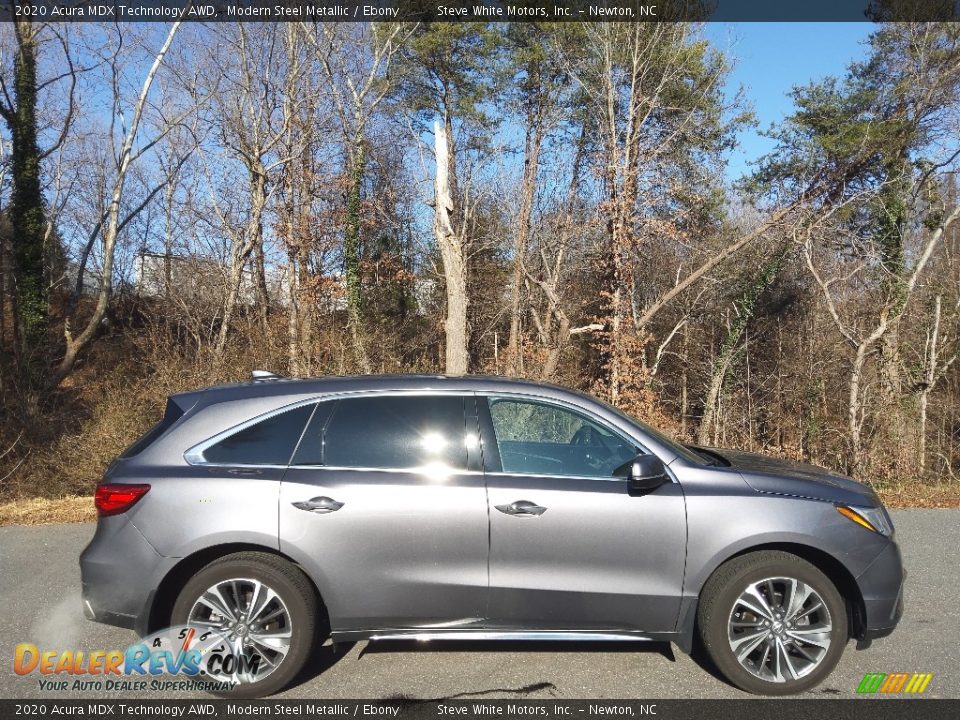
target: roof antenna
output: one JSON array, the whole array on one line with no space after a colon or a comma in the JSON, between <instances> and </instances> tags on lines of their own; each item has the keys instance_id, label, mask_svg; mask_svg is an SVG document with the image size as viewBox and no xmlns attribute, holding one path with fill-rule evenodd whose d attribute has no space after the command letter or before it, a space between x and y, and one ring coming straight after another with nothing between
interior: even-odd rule
<instances>
[{"instance_id":1,"label":"roof antenna","mask_svg":"<svg viewBox=\"0 0 960 720\"><path fill-rule=\"evenodd\" d=\"M272 372L264 370L260 370L254 369L251 374L253 382L267 382L281 380L280 376Z\"/></svg>"}]
</instances>

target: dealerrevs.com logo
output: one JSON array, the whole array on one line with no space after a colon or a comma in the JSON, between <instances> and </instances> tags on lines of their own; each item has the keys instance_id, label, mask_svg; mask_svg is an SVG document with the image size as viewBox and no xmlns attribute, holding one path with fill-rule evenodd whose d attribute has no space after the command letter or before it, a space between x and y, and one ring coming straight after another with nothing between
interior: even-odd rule
<instances>
[{"instance_id":1,"label":"dealerrevs.com logo","mask_svg":"<svg viewBox=\"0 0 960 720\"><path fill-rule=\"evenodd\" d=\"M15 647L13 669L18 676L37 676L40 689L46 691L108 691L135 692L149 690L171 691L178 690L225 692L238 683L248 682L257 675L260 657L236 653L238 647L213 630L200 630L190 627L174 627L149 636L125 649L84 651L45 649L31 643L20 643Z\"/></svg>"},{"instance_id":2,"label":"dealerrevs.com logo","mask_svg":"<svg viewBox=\"0 0 960 720\"><path fill-rule=\"evenodd\" d=\"M917 673L901 672L899 673L867 673L862 680L856 690L857 694L879 694L886 695L909 694L923 694L933 677L933 673Z\"/></svg>"}]
</instances>

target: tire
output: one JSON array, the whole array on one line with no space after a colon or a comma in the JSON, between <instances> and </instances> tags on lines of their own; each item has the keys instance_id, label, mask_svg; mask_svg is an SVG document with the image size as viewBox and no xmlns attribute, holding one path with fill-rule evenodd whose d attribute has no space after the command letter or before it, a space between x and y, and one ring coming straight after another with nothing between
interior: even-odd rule
<instances>
[{"instance_id":1,"label":"tire","mask_svg":"<svg viewBox=\"0 0 960 720\"><path fill-rule=\"evenodd\" d=\"M217 691L212 694L233 698L263 697L283 689L297 676L310 656L317 638L319 602L311 583L300 569L280 557L260 552L239 552L222 557L206 565L185 584L174 604L171 617L173 625L189 625L201 628L209 627L205 622L220 622L226 615L219 614L199 599L209 589L216 587L224 599L237 611L233 629L228 618L224 635L242 644L243 654L253 662L257 673L250 672L245 679L226 691ZM272 598L260 607L259 615L266 623L245 625L246 619L239 614L251 609L254 594L259 592L257 582L275 593L275 599L267 593L260 596ZM269 648L281 646L286 639L283 635L290 635L285 655ZM254 639L271 643L270 647L255 644ZM219 679L209 675L203 678L207 681ZM259 653L260 661L254 659Z\"/></svg>"},{"instance_id":2,"label":"tire","mask_svg":"<svg viewBox=\"0 0 960 720\"><path fill-rule=\"evenodd\" d=\"M700 638L708 655L722 675L735 686L753 694L777 696L801 693L817 685L831 673L841 656L849 636L846 604L832 582L812 564L794 555L779 551L760 551L737 557L718 568L705 585L701 594L697 615ZM803 598L808 587L812 592L797 608L792 607L789 597Z\"/></svg>"}]
</instances>

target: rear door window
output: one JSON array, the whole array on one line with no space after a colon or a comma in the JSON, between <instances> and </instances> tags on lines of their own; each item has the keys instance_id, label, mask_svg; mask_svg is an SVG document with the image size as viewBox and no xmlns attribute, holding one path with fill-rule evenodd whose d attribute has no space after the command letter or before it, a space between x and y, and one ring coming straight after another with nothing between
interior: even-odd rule
<instances>
[{"instance_id":1,"label":"rear door window","mask_svg":"<svg viewBox=\"0 0 960 720\"><path fill-rule=\"evenodd\" d=\"M467 467L467 449L465 439L464 400L458 396L377 396L341 399L333 410L322 436L322 462L325 466L409 470L436 467L461 470ZM295 463L301 463L301 457L317 460L316 433L307 433L312 437L304 439Z\"/></svg>"},{"instance_id":2,"label":"rear door window","mask_svg":"<svg viewBox=\"0 0 960 720\"><path fill-rule=\"evenodd\" d=\"M307 404L277 414L255 423L221 440L204 451L203 456L206 461L211 463L233 465L287 465L304 429L314 410L316 404Z\"/></svg>"}]
</instances>

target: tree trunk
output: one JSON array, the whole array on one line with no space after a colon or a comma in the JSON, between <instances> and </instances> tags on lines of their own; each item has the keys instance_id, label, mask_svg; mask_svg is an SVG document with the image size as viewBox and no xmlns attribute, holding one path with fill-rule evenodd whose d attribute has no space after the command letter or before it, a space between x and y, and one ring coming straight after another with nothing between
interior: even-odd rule
<instances>
[{"instance_id":1,"label":"tree trunk","mask_svg":"<svg viewBox=\"0 0 960 720\"><path fill-rule=\"evenodd\" d=\"M869 338L858 344L851 370L849 382L847 415L849 439L850 446L848 460L848 474L855 478L861 469L862 457L862 410L861 387L868 349L872 344L873 340Z\"/></svg>"},{"instance_id":2,"label":"tree trunk","mask_svg":"<svg viewBox=\"0 0 960 720\"><path fill-rule=\"evenodd\" d=\"M919 423L917 443L917 465L921 475L926 471L926 433L928 413L928 396L942 375L949 367L953 363L953 359L947 361L946 365L941 372L939 367L940 337L940 329L942 306L942 296L938 294L935 299L934 304L933 323L928 338L923 378L920 384L919 403Z\"/></svg>"},{"instance_id":3,"label":"tree trunk","mask_svg":"<svg viewBox=\"0 0 960 720\"><path fill-rule=\"evenodd\" d=\"M356 136L352 140L350 156L351 164L349 178L346 224L344 239L344 262L347 297L348 323L356 361L364 373L371 373L372 369L363 341L362 314L362 295L360 271L361 193L365 167L365 150L362 137Z\"/></svg>"},{"instance_id":4,"label":"tree trunk","mask_svg":"<svg viewBox=\"0 0 960 720\"><path fill-rule=\"evenodd\" d=\"M262 165L248 164L250 187L250 216L243 238L235 238L228 280L227 296L216 348L218 353L223 353L240 294L244 270L257 247L262 248L263 238L263 228L262 215L266 200L266 189L267 179Z\"/></svg>"},{"instance_id":5,"label":"tree trunk","mask_svg":"<svg viewBox=\"0 0 960 720\"><path fill-rule=\"evenodd\" d=\"M917 458L917 463L920 475L924 474L926 470L926 434L928 410L928 402L929 388L925 388L920 394L919 401L919 422L918 435Z\"/></svg>"},{"instance_id":6,"label":"tree trunk","mask_svg":"<svg viewBox=\"0 0 960 720\"><path fill-rule=\"evenodd\" d=\"M558 323L554 341L550 348L541 373L541 379L547 381L551 380L557 371L567 337L569 336L570 328L570 322L566 315L562 312L554 313Z\"/></svg>"},{"instance_id":7,"label":"tree trunk","mask_svg":"<svg viewBox=\"0 0 960 720\"><path fill-rule=\"evenodd\" d=\"M175 186L170 182L165 193L164 261L163 272L163 294L165 305L170 302L172 287L172 269L173 235L174 192Z\"/></svg>"},{"instance_id":8,"label":"tree trunk","mask_svg":"<svg viewBox=\"0 0 960 720\"><path fill-rule=\"evenodd\" d=\"M698 429L697 442L702 445L709 444L716 422L722 387L731 363L736 347L727 347L726 342L716 363L715 363L709 386L706 394L704 412L701 422Z\"/></svg>"},{"instance_id":9,"label":"tree trunk","mask_svg":"<svg viewBox=\"0 0 960 720\"><path fill-rule=\"evenodd\" d=\"M262 219L259 233L260 237L254 248L254 269L255 295L258 313L257 314L262 332L266 334L269 330L268 317L270 302L270 297L266 279L265 257L263 245Z\"/></svg>"},{"instance_id":10,"label":"tree trunk","mask_svg":"<svg viewBox=\"0 0 960 720\"><path fill-rule=\"evenodd\" d=\"M542 125L539 113L529 112L524 151L524 168L514 245L510 332L508 340L507 361L507 375L517 375L520 368L520 313L523 282L523 261L527 246L534 197L537 185L539 165L539 155L542 143Z\"/></svg>"},{"instance_id":11,"label":"tree trunk","mask_svg":"<svg viewBox=\"0 0 960 720\"><path fill-rule=\"evenodd\" d=\"M616 180L617 168L611 168L610 172L614 179L610 181L609 198L612 215L609 225L610 261L607 308L608 328L606 349L607 355L606 366L609 402L615 406L619 404L621 397L621 386L629 369L629 360L625 335L629 326L626 316L628 305L624 297L624 288L632 285L631 266L627 257L632 245L632 223L636 201L635 168L630 164L628 155L621 170L623 181L618 193Z\"/></svg>"},{"instance_id":12,"label":"tree trunk","mask_svg":"<svg viewBox=\"0 0 960 720\"><path fill-rule=\"evenodd\" d=\"M714 366L704 403L704 414L698 432L698 442L703 445L708 441L713 426L716 421L716 414L721 392L732 362L736 354L740 340L754 314L759 297L773 282L785 263L789 251L785 248L772 257L761 271L744 290L737 305L738 317L729 328Z\"/></svg>"},{"instance_id":13,"label":"tree trunk","mask_svg":"<svg viewBox=\"0 0 960 720\"><path fill-rule=\"evenodd\" d=\"M305 376L312 374L313 365L312 361L313 353L313 334L315 307L309 263L310 250L306 243L309 231L305 228L302 243L298 249L298 267L299 277L297 283L299 294L297 301L298 305L300 360L300 372ZM304 220L308 221L307 213L303 212Z\"/></svg>"},{"instance_id":14,"label":"tree trunk","mask_svg":"<svg viewBox=\"0 0 960 720\"><path fill-rule=\"evenodd\" d=\"M459 179L456 151L454 147L453 117L450 113L447 105L445 103L443 117L445 136L445 142L447 149L447 183L449 190L449 214L451 227L462 228L463 218L461 214Z\"/></svg>"},{"instance_id":15,"label":"tree trunk","mask_svg":"<svg viewBox=\"0 0 960 720\"><path fill-rule=\"evenodd\" d=\"M543 321L539 320L536 313L531 313L537 326L541 344L549 348L546 359L540 373L540 380L550 380L556 372L567 339L571 333L570 322L568 317L561 306L560 298L557 294L557 283L562 266L563 250L561 249L558 254L555 267L552 271L545 265L544 270L550 277L546 280L541 280L527 273L528 278L540 287L547 300L547 307L545 311ZM555 320L556 330L552 329Z\"/></svg>"},{"instance_id":16,"label":"tree trunk","mask_svg":"<svg viewBox=\"0 0 960 720\"><path fill-rule=\"evenodd\" d=\"M683 334L681 364L682 371L681 384L681 401L680 405L681 421L681 437L687 438L688 416L689 411L688 388L689 352L689 323L684 323Z\"/></svg>"},{"instance_id":17,"label":"tree trunk","mask_svg":"<svg viewBox=\"0 0 960 720\"><path fill-rule=\"evenodd\" d=\"M12 143L12 180L10 214L12 229L12 276L15 281L15 307L20 343L16 357L29 361L29 355L44 343L48 314L48 297L44 269L44 252L45 216L40 177L40 154L37 138L37 87L36 30L30 22L22 19L14 22L17 50L14 60L14 85L16 104L6 115Z\"/></svg>"},{"instance_id":18,"label":"tree trunk","mask_svg":"<svg viewBox=\"0 0 960 720\"><path fill-rule=\"evenodd\" d=\"M441 253L446 287L446 303L445 336L446 343L445 372L452 375L465 374L468 369L468 353L466 267L463 240L454 230L451 218L453 207L452 193L449 175L450 161L450 151L446 125L437 121L434 125L436 158L435 204L434 233Z\"/></svg>"},{"instance_id":19,"label":"tree trunk","mask_svg":"<svg viewBox=\"0 0 960 720\"><path fill-rule=\"evenodd\" d=\"M222 353L225 347L230 325L232 321L239 294L244 267L250 254L250 248L246 241L235 240L235 245L231 257L231 265L229 270L227 286L227 296L225 301L223 315L217 341L216 349L218 353Z\"/></svg>"},{"instance_id":20,"label":"tree trunk","mask_svg":"<svg viewBox=\"0 0 960 720\"><path fill-rule=\"evenodd\" d=\"M298 276L296 258L296 252L292 249L288 249L287 278L289 307L288 312L287 334L288 346L288 371L292 377L297 377L301 375L300 359L301 355L300 346L300 325Z\"/></svg>"},{"instance_id":21,"label":"tree trunk","mask_svg":"<svg viewBox=\"0 0 960 720\"><path fill-rule=\"evenodd\" d=\"M894 322L879 341L876 356L879 374L880 395L877 418L880 424L885 451L889 454L889 461L898 467L908 455L905 445L910 432L904 406L904 385L901 371L902 361L899 345L899 322Z\"/></svg>"},{"instance_id":22,"label":"tree trunk","mask_svg":"<svg viewBox=\"0 0 960 720\"><path fill-rule=\"evenodd\" d=\"M15 358L19 342L16 324L14 293L10 264L11 259L10 244L8 238L0 237L0 348L10 348L12 354Z\"/></svg>"},{"instance_id":23,"label":"tree trunk","mask_svg":"<svg viewBox=\"0 0 960 720\"><path fill-rule=\"evenodd\" d=\"M625 298L624 289L633 287L632 263L629 258L634 244L634 221L638 197L639 150L642 121L641 106L645 97L640 84L631 84L627 115L624 121L625 138L622 147L619 143L619 130L615 111L609 110L606 132L606 159L608 210L609 253L612 261L607 290L609 297L607 310L609 324L606 371L610 404L618 405L621 399L622 386L635 371L629 355L627 333L635 330L634 324L626 321L630 305ZM608 107L613 108L617 101L614 77L608 77L606 89Z\"/></svg>"}]
</instances>

